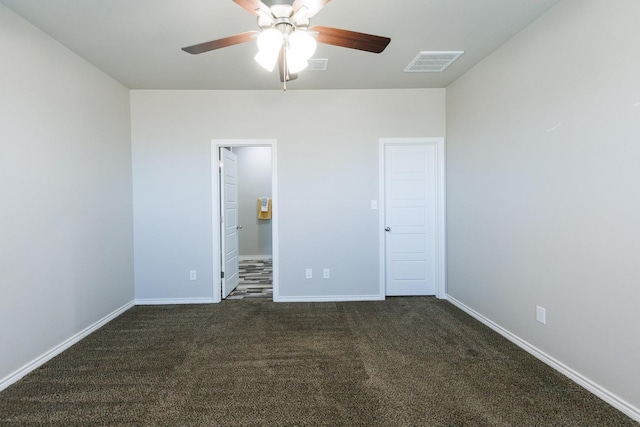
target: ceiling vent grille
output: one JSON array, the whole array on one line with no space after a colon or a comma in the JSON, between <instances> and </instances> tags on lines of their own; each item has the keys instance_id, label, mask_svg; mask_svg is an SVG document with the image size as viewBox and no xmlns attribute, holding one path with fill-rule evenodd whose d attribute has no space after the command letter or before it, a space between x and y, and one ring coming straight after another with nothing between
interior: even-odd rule
<instances>
[{"instance_id":1,"label":"ceiling vent grille","mask_svg":"<svg viewBox=\"0 0 640 427\"><path fill-rule=\"evenodd\" d=\"M326 71L328 63L328 59L324 58L319 58L317 59L309 59L308 62L309 64L305 71Z\"/></svg>"},{"instance_id":2,"label":"ceiling vent grille","mask_svg":"<svg viewBox=\"0 0 640 427\"><path fill-rule=\"evenodd\" d=\"M463 54L463 51L421 51L405 69L405 72L412 73L414 72L419 73L442 72Z\"/></svg>"}]
</instances>

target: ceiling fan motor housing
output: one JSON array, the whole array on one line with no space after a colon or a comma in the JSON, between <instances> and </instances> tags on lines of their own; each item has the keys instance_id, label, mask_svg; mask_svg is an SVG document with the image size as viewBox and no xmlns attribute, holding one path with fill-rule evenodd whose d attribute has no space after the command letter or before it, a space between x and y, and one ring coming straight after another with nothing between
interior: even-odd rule
<instances>
[{"instance_id":1,"label":"ceiling fan motor housing","mask_svg":"<svg viewBox=\"0 0 640 427\"><path fill-rule=\"evenodd\" d=\"M310 23L309 19L305 15L307 10L306 6L301 7L294 15L294 8L289 4L275 4L268 10L261 9L257 10L257 16L258 26L263 30L271 28L276 28L287 34L297 29L307 29Z\"/></svg>"}]
</instances>

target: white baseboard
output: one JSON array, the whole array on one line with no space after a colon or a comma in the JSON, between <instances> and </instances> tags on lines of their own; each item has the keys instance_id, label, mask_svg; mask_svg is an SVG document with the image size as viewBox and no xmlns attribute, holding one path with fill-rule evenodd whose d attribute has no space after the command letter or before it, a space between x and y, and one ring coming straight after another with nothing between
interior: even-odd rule
<instances>
[{"instance_id":1,"label":"white baseboard","mask_svg":"<svg viewBox=\"0 0 640 427\"><path fill-rule=\"evenodd\" d=\"M385 299L385 297L381 295L346 295L344 296L304 296L282 297L274 298L274 302L338 302L361 301L380 301Z\"/></svg>"},{"instance_id":2,"label":"white baseboard","mask_svg":"<svg viewBox=\"0 0 640 427\"><path fill-rule=\"evenodd\" d=\"M598 397L636 421L640 421L640 410L624 400L567 366L552 357L484 316L447 294L447 300L460 309L473 317L546 364L550 366Z\"/></svg>"},{"instance_id":3,"label":"white baseboard","mask_svg":"<svg viewBox=\"0 0 640 427\"><path fill-rule=\"evenodd\" d=\"M134 306L134 302L131 301L89 326L43 354L0 380L0 391L5 389L45 363L80 341L87 336L100 328Z\"/></svg>"},{"instance_id":4,"label":"white baseboard","mask_svg":"<svg viewBox=\"0 0 640 427\"><path fill-rule=\"evenodd\" d=\"M194 304L209 304L217 302L210 298L154 298L150 299L135 299L135 305L171 305Z\"/></svg>"},{"instance_id":5,"label":"white baseboard","mask_svg":"<svg viewBox=\"0 0 640 427\"><path fill-rule=\"evenodd\" d=\"M239 255L238 258L239 261L254 260L268 260L272 259L273 255Z\"/></svg>"}]
</instances>

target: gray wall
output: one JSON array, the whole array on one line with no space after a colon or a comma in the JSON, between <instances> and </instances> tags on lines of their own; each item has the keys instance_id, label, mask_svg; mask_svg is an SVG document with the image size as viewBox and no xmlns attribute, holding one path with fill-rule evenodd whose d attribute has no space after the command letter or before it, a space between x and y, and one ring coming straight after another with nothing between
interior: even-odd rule
<instances>
[{"instance_id":1,"label":"gray wall","mask_svg":"<svg viewBox=\"0 0 640 427\"><path fill-rule=\"evenodd\" d=\"M2 55L0 74L0 307L0 384L24 366L133 300L133 260L129 91L0 4L0 51Z\"/></svg>"},{"instance_id":2,"label":"gray wall","mask_svg":"<svg viewBox=\"0 0 640 427\"><path fill-rule=\"evenodd\" d=\"M233 147L233 152L238 155L238 183L239 223L243 227L239 233L239 257L257 257L261 258L270 257L272 253L272 227L271 220L258 219L257 201L258 197L271 197L272 184L271 147Z\"/></svg>"},{"instance_id":3,"label":"gray wall","mask_svg":"<svg viewBox=\"0 0 640 427\"><path fill-rule=\"evenodd\" d=\"M640 14L640 3L636 0L565 0L447 89L447 110L448 292L454 298L635 407L640 409L640 199L637 194L640 183L640 33L637 21ZM535 321L536 304L547 309L547 326Z\"/></svg>"},{"instance_id":4,"label":"gray wall","mask_svg":"<svg viewBox=\"0 0 640 427\"><path fill-rule=\"evenodd\" d=\"M370 200L378 198L378 138L383 137L443 136L445 131L445 89L418 90L302 91L132 91L132 122L136 299L208 300L213 298L211 139L276 139L278 156L280 295L286 297L369 296L379 293L379 269L378 212L370 210ZM325 267L332 269L332 279L322 279L320 272ZM304 268L313 268L316 273L313 279L304 279ZM189 281L189 269L198 270L198 281Z\"/></svg>"}]
</instances>

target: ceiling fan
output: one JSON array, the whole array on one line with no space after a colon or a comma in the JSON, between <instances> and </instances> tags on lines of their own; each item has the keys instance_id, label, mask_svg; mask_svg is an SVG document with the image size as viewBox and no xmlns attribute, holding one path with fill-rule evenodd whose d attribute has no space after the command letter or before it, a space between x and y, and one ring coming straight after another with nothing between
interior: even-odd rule
<instances>
[{"instance_id":1,"label":"ceiling fan","mask_svg":"<svg viewBox=\"0 0 640 427\"><path fill-rule=\"evenodd\" d=\"M259 52L254 59L268 71L273 71L277 62L279 69L280 79L286 91L286 82L297 78L297 73L308 66L308 61L315 51L316 43L320 43L375 53L381 53L390 42L390 38L322 26L309 27L311 18L317 14L331 0L296 0L283 3L279 0L269 7L260 0L232 0L237 4L256 16L260 31L249 31L223 38L183 48L182 50L191 54L198 54L250 41L257 39Z\"/></svg>"}]
</instances>

